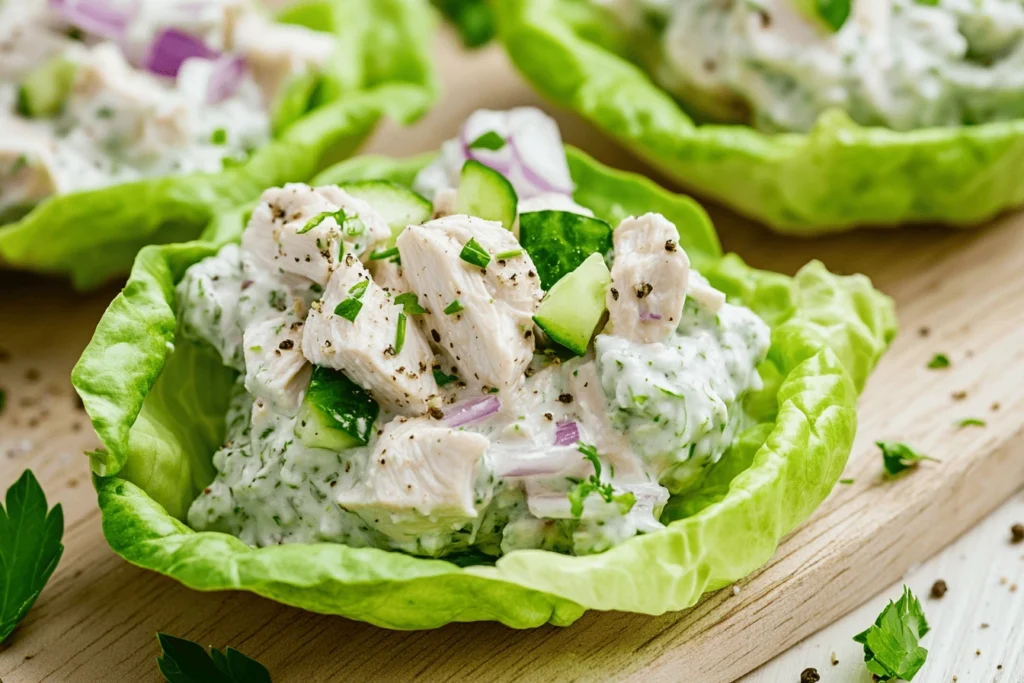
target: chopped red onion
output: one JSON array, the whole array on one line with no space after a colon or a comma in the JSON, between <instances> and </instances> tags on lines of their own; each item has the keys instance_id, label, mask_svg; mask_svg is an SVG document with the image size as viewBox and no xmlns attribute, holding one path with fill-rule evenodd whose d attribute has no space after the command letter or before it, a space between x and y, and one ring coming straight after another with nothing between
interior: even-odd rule
<instances>
[{"instance_id":1,"label":"chopped red onion","mask_svg":"<svg viewBox=\"0 0 1024 683\"><path fill-rule=\"evenodd\" d=\"M165 29L158 34L151 46L144 65L146 69L155 74L171 77L176 77L180 68L184 61L190 58L216 59L221 55L206 46L202 40L192 35L176 29Z\"/></svg>"},{"instance_id":2,"label":"chopped red onion","mask_svg":"<svg viewBox=\"0 0 1024 683\"><path fill-rule=\"evenodd\" d=\"M580 435L578 426L576 422L571 420L557 422L556 426L555 445L560 446L568 446L577 443L580 439Z\"/></svg>"},{"instance_id":3,"label":"chopped red onion","mask_svg":"<svg viewBox=\"0 0 1024 683\"><path fill-rule=\"evenodd\" d=\"M565 472L571 468L580 468L583 461L577 448L573 445L569 447L560 446L546 449L511 450L493 449L494 471L497 476L504 478L550 477Z\"/></svg>"},{"instance_id":4,"label":"chopped red onion","mask_svg":"<svg viewBox=\"0 0 1024 683\"><path fill-rule=\"evenodd\" d=\"M508 137L509 145L525 180L536 188L536 193L555 192L572 196L574 188L564 154L564 149L558 125L549 117L535 108L511 111L509 116L511 133Z\"/></svg>"},{"instance_id":5,"label":"chopped red onion","mask_svg":"<svg viewBox=\"0 0 1024 683\"><path fill-rule=\"evenodd\" d=\"M207 103L216 104L230 98L237 90L247 70L246 62L242 57L230 55L221 55L215 63L207 85Z\"/></svg>"},{"instance_id":6,"label":"chopped red onion","mask_svg":"<svg viewBox=\"0 0 1024 683\"><path fill-rule=\"evenodd\" d=\"M124 34L130 19L130 13L112 6L108 0L49 0L49 8L56 13L66 22L92 36L108 39L120 39Z\"/></svg>"},{"instance_id":7,"label":"chopped red onion","mask_svg":"<svg viewBox=\"0 0 1024 683\"><path fill-rule=\"evenodd\" d=\"M645 321L656 320L662 320L662 315L645 311L640 313L640 319Z\"/></svg>"},{"instance_id":8,"label":"chopped red onion","mask_svg":"<svg viewBox=\"0 0 1024 683\"><path fill-rule=\"evenodd\" d=\"M481 420L494 414L500 410L501 404L499 399L492 396L486 397L477 397L455 405L446 412L446 421L449 426L460 427Z\"/></svg>"}]
</instances>

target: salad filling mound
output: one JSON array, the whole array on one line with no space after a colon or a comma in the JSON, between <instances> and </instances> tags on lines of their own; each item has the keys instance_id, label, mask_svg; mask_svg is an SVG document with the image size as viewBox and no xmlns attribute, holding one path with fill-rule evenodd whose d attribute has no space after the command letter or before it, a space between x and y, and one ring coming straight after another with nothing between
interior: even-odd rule
<instances>
[{"instance_id":1,"label":"salad filling mound","mask_svg":"<svg viewBox=\"0 0 1024 683\"><path fill-rule=\"evenodd\" d=\"M761 130L808 132L824 111L841 108L857 123L900 130L1012 120L1024 115L1024 4L1019 0L866 0L825 2L809 0L594 0L599 4L609 6L632 26L641 57L660 84L705 116L722 121L748 121Z\"/></svg>"},{"instance_id":2,"label":"salad filling mound","mask_svg":"<svg viewBox=\"0 0 1024 683\"><path fill-rule=\"evenodd\" d=\"M212 460L218 476L192 504L187 520L194 529L228 532L252 546L327 541L435 557L470 551L496 556L518 549L537 548L578 555L601 552L634 536L659 531L661 511L671 495L685 492L751 422L742 408L745 395L762 387L757 367L767 356L770 329L753 311L730 302L691 267L675 225L655 212L627 218L614 228L571 200L573 186L557 125L536 109L477 112L414 184L433 201L392 182L364 181L317 187L294 183L265 191L240 241L191 266L176 288L181 335L216 349L225 364L238 373L227 421L227 440Z\"/></svg>"},{"instance_id":3,"label":"salad filling mound","mask_svg":"<svg viewBox=\"0 0 1024 683\"><path fill-rule=\"evenodd\" d=\"M331 35L299 26L274 23L247 0L19 0L0 4L0 218L16 218L49 196L113 185L153 176L215 171L240 162L271 139L275 104L301 75L323 66L336 46Z\"/></svg>"}]
</instances>

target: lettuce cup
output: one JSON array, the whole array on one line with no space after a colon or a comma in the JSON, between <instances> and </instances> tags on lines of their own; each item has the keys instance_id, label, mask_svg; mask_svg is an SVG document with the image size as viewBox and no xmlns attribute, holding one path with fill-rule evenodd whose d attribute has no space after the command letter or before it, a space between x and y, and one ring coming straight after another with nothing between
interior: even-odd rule
<instances>
[{"instance_id":1,"label":"lettuce cup","mask_svg":"<svg viewBox=\"0 0 1024 683\"><path fill-rule=\"evenodd\" d=\"M501 38L518 69L545 97L574 110L683 184L783 233L811 235L860 226L889 226L911 222L939 222L959 226L974 225L1024 201L1024 183L1014 170L1024 163L1024 86L1019 65L1024 52L1024 12L1017 3L915 2L911 0L864 2L662 0L511 0L495 4Z\"/></svg>"},{"instance_id":2,"label":"lettuce cup","mask_svg":"<svg viewBox=\"0 0 1024 683\"><path fill-rule=\"evenodd\" d=\"M895 333L894 305L862 276L837 276L813 262L791 277L750 268L734 255L724 255L705 212L692 199L667 192L642 177L612 170L563 143L555 122L536 109L475 113L439 153L405 160L363 156L333 167L312 181L268 189L256 203L219 216L197 241L142 249L126 288L112 303L72 376L104 447L90 454L106 540L127 561L173 577L196 590L246 590L313 611L337 614L392 628L430 628L454 621L495 620L516 628L570 624L589 608L657 614L690 606L704 593L742 578L766 562L782 537L809 516L837 482L853 444L858 393Z\"/></svg>"},{"instance_id":3,"label":"lettuce cup","mask_svg":"<svg viewBox=\"0 0 1024 683\"><path fill-rule=\"evenodd\" d=\"M290 180L304 180L351 154L384 114L405 123L421 114L430 103L436 85L427 54L432 24L429 10L414 0L387 0L371 3L348 0L303 0L270 17L254 0L218 0L202 3L179 0L26 0L0 6L0 263L21 269L68 276L77 288L89 288L128 270L138 249L147 244L180 242L196 238L215 215L256 198L264 188Z\"/></svg>"}]
</instances>

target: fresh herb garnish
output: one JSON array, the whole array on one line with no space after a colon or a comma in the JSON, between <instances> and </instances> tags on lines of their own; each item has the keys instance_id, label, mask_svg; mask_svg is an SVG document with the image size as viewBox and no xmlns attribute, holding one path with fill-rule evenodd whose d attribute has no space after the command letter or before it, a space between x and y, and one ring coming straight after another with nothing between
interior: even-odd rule
<instances>
[{"instance_id":1,"label":"fresh herb garnish","mask_svg":"<svg viewBox=\"0 0 1024 683\"><path fill-rule=\"evenodd\" d=\"M460 254L460 258L464 261L485 269L491 260L490 254L472 237L465 245Z\"/></svg>"},{"instance_id":2,"label":"fresh herb garnish","mask_svg":"<svg viewBox=\"0 0 1024 683\"><path fill-rule=\"evenodd\" d=\"M578 447L579 452L583 454L584 458L590 461L594 469L594 473L587 479L576 482L576 486L568 495L571 507L571 513L576 519L582 516L585 500L591 493L596 493L609 503L616 502L619 506L622 514L628 513L635 504L635 495L631 492L626 492L616 495L610 482L602 483L600 479L602 471L602 466L595 446L579 442Z\"/></svg>"},{"instance_id":3,"label":"fresh herb garnish","mask_svg":"<svg viewBox=\"0 0 1024 683\"><path fill-rule=\"evenodd\" d=\"M64 530L62 506L58 503L49 512L45 495L31 470L26 470L6 492L6 509L0 504L0 599L0 644L8 637L33 605L60 561L64 548L61 541Z\"/></svg>"},{"instance_id":4,"label":"fresh herb garnish","mask_svg":"<svg viewBox=\"0 0 1024 683\"><path fill-rule=\"evenodd\" d=\"M335 211L326 211L318 214L312 218L301 228L297 232L297 234L304 234L319 226L322 223L329 218L333 218L339 227L346 234L350 236L354 236L362 234L367 228L357 215L349 216L343 207Z\"/></svg>"},{"instance_id":5,"label":"fresh herb garnish","mask_svg":"<svg viewBox=\"0 0 1024 683\"><path fill-rule=\"evenodd\" d=\"M957 426L961 427L961 428L974 426L975 427L984 427L988 424L984 420L977 418L965 418L957 421Z\"/></svg>"},{"instance_id":6,"label":"fresh herb garnish","mask_svg":"<svg viewBox=\"0 0 1024 683\"><path fill-rule=\"evenodd\" d=\"M456 381L458 381L458 377L455 375L449 375L437 368L433 368L433 376L439 387L443 387Z\"/></svg>"},{"instance_id":7,"label":"fresh herb garnish","mask_svg":"<svg viewBox=\"0 0 1024 683\"><path fill-rule=\"evenodd\" d=\"M920 453L910 445L900 442L889 442L877 441L876 445L881 449L885 471L890 476L896 475L908 469L914 468L923 460L938 462L936 459Z\"/></svg>"},{"instance_id":8,"label":"fresh herb garnish","mask_svg":"<svg viewBox=\"0 0 1024 683\"><path fill-rule=\"evenodd\" d=\"M390 258L399 254L399 250L398 247L393 247L389 249L372 252L369 257L370 260L382 260Z\"/></svg>"},{"instance_id":9,"label":"fresh herb garnish","mask_svg":"<svg viewBox=\"0 0 1024 683\"><path fill-rule=\"evenodd\" d=\"M492 130L481 135L468 145L469 149L484 149L494 151L502 149L506 144L505 139L500 135Z\"/></svg>"},{"instance_id":10,"label":"fresh herb garnish","mask_svg":"<svg viewBox=\"0 0 1024 683\"><path fill-rule=\"evenodd\" d=\"M226 144L227 140L227 131L223 128L218 128L213 131L211 135L210 142L215 145L222 145Z\"/></svg>"},{"instance_id":11,"label":"fresh herb garnish","mask_svg":"<svg viewBox=\"0 0 1024 683\"><path fill-rule=\"evenodd\" d=\"M521 248L501 252L495 255L495 259L502 260L514 258L519 256L523 254L524 250Z\"/></svg>"},{"instance_id":12,"label":"fresh herb garnish","mask_svg":"<svg viewBox=\"0 0 1024 683\"><path fill-rule=\"evenodd\" d=\"M843 26L851 14L851 0L814 0L818 14L825 23L834 31L838 32Z\"/></svg>"},{"instance_id":13,"label":"fresh herb garnish","mask_svg":"<svg viewBox=\"0 0 1024 683\"><path fill-rule=\"evenodd\" d=\"M950 367L951 363L948 357L944 354L939 353L934 355L927 365L927 369L944 369Z\"/></svg>"},{"instance_id":14,"label":"fresh herb garnish","mask_svg":"<svg viewBox=\"0 0 1024 683\"><path fill-rule=\"evenodd\" d=\"M903 594L895 603L890 601L870 628L854 637L854 641L864 646L866 668L882 681L904 680L911 681L925 662L928 651L919 645L919 641L929 630L920 602L905 585Z\"/></svg>"},{"instance_id":15,"label":"fresh herb garnish","mask_svg":"<svg viewBox=\"0 0 1024 683\"><path fill-rule=\"evenodd\" d=\"M495 23L492 9L486 0L432 0L432 4L441 12L456 26L466 47L473 48L483 45L491 40L495 32Z\"/></svg>"},{"instance_id":16,"label":"fresh herb garnish","mask_svg":"<svg viewBox=\"0 0 1024 683\"><path fill-rule=\"evenodd\" d=\"M426 309L419 305L418 300L418 295L412 292L408 292L399 295L394 298L395 303L403 306L405 315L420 315L426 313Z\"/></svg>"},{"instance_id":17,"label":"fresh herb garnish","mask_svg":"<svg viewBox=\"0 0 1024 683\"><path fill-rule=\"evenodd\" d=\"M450 315L457 313L463 310L463 307L458 299L454 299L443 311L445 314Z\"/></svg>"},{"instance_id":18,"label":"fresh herb garnish","mask_svg":"<svg viewBox=\"0 0 1024 683\"><path fill-rule=\"evenodd\" d=\"M406 323L407 321L405 313L399 313L398 317L395 342L394 345L394 354L398 355L403 348L406 335Z\"/></svg>"},{"instance_id":19,"label":"fresh herb garnish","mask_svg":"<svg viewBox=\"0 0 1024 683\"><path fill-rule=\"evenodd\" d=\"M267 669L258 662L230 647L223 652L213 647L208 654L202 646L194 642L158 632L157 636L163 654L158 659L158 667L168 683L271 683L271 678Z\"/></svg>"},{"instance_id":20,"label":"fresh herb garnish","mask_svg":"<svg viewBox=\"0 0 1024 683\"><path fill-rule=\"evenodd\" d=\"M362 307L362 303L360 300L363 296L369 284L369 280L361 280L349 289L349 297L338 304L333 312L351 322L355 321Z\"/></svg>"},{"instance_id":21,"label":"fresh herb garnish","mask_svg":"<svg viewBox=\"0 0 1024 683\"><path fill-rule=\"evenodd\" d=\"M369 280L361 280L349 289L349 295L357 299L361 299L365 292L369 284Z\"/></svg>"},{"instance_id":22,"label":"fresh herb garnish","mask_svg":"<svg viewBox=\"0 0 1024 683\"><path fill-rule=\"evenodd\" d=\"M838 483L842 484L843 485L852 485L855 481L854 479L850 478L843 478L845 479L840 479Z\"/></svg>"}]
</instances>

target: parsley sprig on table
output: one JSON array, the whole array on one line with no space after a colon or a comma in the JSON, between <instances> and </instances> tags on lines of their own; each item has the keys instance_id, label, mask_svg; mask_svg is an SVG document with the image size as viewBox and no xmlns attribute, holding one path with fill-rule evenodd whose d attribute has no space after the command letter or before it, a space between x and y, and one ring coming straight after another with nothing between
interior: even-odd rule
<instances>
[{"instance_id":1,"label":"parsley sprig on table","mask_svg":"<svg viewBox=\"0 0 1024 683\"><path fill-rule=\"evenodd\" d=\"M64 530L63 508L59 504L49 511L44 493L31 470L27 470L6 492L6 509L0 504L0 644L8 637L31 608L59 563L64 549L61 541Z\"/></svg>"},{"instance_id":2,"label":"parsley sprig on table","mask_svg":"<svg viewBox=\"0 0 1024 683\"><path fill-rule=\"evenodd\" d=\"M919 601L905 585L903 595L895 602L890 601L871 627L853 638L864 646L866 668L882 681L904 680L911 681L925 662L928 651L919 645L919 640L930 630Z\"/></svg>"},{"instance_id":3,"label":"parsley sprig on table","mask_svg":"<svg viewBox=\"0 0 1024 683\"><path fill-rule=\"evenodd\" d=\"M916 467L922 461L928 461L939 462L938 459L922 454L906 443L877 441L876 444L881 450L883 458L883 464L887 475L891 477L899 474L906 470Z\"/></svg>"},{"instance_id":4,"label":"parsley sprig on table","mask_svg":"<svg viewBox=\"0 0 1024 683\"><path fill-rule=\"evenodd\" d=\"M215 648L211 648L209 653L201 646L195 642L161 633L157 634L162 651L162 656L158 658L159 669L168 683L272 683L269 671L258 662L230 647L223 652Z\"/></svg>"}]
</instances>

